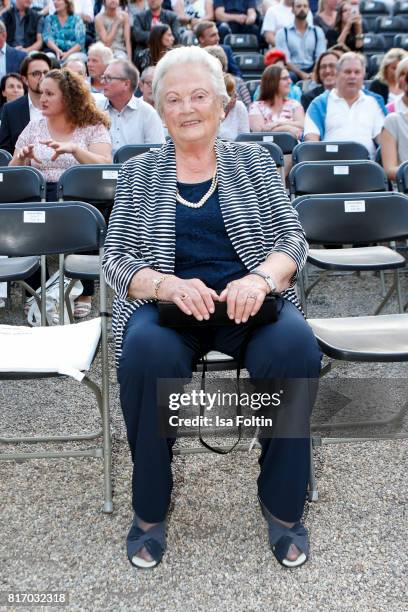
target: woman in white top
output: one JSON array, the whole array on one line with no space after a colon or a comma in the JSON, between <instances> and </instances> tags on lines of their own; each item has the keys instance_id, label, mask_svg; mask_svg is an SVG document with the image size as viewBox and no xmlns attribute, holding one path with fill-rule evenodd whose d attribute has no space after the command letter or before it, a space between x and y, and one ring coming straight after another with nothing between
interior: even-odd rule
<instances>
[{"instance_id":1,"label":"woman in white top","mask_svg":"<svg viewBox=\"0 0 408 612\"><path fill-rule=\"evenodd\" d=\"M227 73L223 75L227 91L230 98L230 101L224 110L225 114L225 117L220 125L218 136L223 139L228 140L235 140L239 133L249 133L249 123L248 112L243 102L237 99L236 85L233 76Z\"/></svg>"}]
</instances>

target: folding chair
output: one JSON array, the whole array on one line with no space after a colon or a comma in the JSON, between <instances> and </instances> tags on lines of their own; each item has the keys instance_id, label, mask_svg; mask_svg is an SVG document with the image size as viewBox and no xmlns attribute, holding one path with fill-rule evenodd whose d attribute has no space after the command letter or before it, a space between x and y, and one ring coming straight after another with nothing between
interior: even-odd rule
<instances>
[{"instance_id":1,"label":"folding chair","mask_svg":"<svg viewBox=\"0 0 408 612\"><path fill-rule=\"evenodd\" d=\"M378 16L385 16L389 14L388 6L385 3L378 0L363 0L360 4L360 10L362 17L363 17L369 32L374 31L375 22Z\"/></svg>"},{"instance_id":2,"label":"folding chair","mask_svg":"<svg viewBox=\"0 0 408 612\"><path fill-rule=\"evenodd\" d=\"M289 189L292 196L312 194L349 193L358 191L363 192L371 192L386 191L388 187L387 177L382 167L375 162L366 160L356 161L324 161L302 162L293 166L289 174Z\"/></svg>"},{"instance_id":3,"label":"folding chair","mask_svg":"<svg viewBox=\"0 0 408 612\"><path fill-rule=\"evenodd\" d=\"M104 512L112 512L111 464L111 446L109 426L109 392L106 312L106 285L102 272L100 278L100 309L101 317L75 325L32 328L24 327L0 326L0 380L69 377L85 384L95 395L103 426L100 431L72 435L19 437L0 437L1 445L93 440L101 437L101 442L92 448L81 450L18 452L0 453L0 460L16 460L33 458L86 457L103 457L104 483ZM99 260L103 255L103 248L106 232L106 224L100 212L90 205L80 202L54 202L7 203L0 206L0 254L14 257L32 255L69 253L73 251L95 249L99 251ZM102 383L100 387L88 377L87 373L95 357L99 343L101 344L102 371Z\"/></svg>"},{"instance_id":4,"label":"folding chair","mask_svg":"<svg viewBox=\"0 0 408 612\"><path fill-rule=\"evenodd\" d=\"M103 165L99 164L91 165L82 164L71 167L61 175L57 188L58 195L60 200L80 200L91 204L101 210L107 220L113 205L116 188L116 184L119 170L118 165ZM60 263L66 277L71 279L65 293L65 301L70 321L74 321L70 303L69 295L76 280L80 279L98 281L100 273L99 260L98 255L82 254L71 254L65 257L61 256ZM63 317L64 309L60 307L60 313Z\"/></svg>"},{"instance_id":5,"label":"folding chair","mask_svg":"<svg viewBox=\"0 0 408 612\"><path fill-rule=\"evenodd\" d=\"M232 49L234 53L251 52L257 52L259 45L257 36L253 34L228 34L224 39L224 44L229 45Z\"/></svg>"},{"instance_id":6,"label":"folding chair","mask_svg":"<svg viewBox=\"0 0 408 612\"><path fill-rule=\"evenodd\" d=\"M293 202L308 241L313 244L322 245L358 245L364 243L379 243L408 238L408 197L402 194L386 192L387 193L356 193L303 196L296 198ZM400 312L404 311L398 270L405 267L406 261L403 256L387 246L374 246L360 247L355 248L309 249L308 262L327 273L331 270L342 271L371 271L394 270L393 284L376 310L376 315L380 312L395 290L397 294ZM321 279L320 274L317 280L305 288L301 279L302 306L306 309L306 298Z\"/></svg>"},{"instance_id":7,"label":"folding chair","mask_svg":"<svg viewBox=\"0 0 408 612\"><path fill-rule=\"evenodd\" d=\"M379 70L381 64L383 60L385 54L384 52L378 53L377 52L367 57L367 73L370 79L374 79ZM385 46L385 38L384 40L384 48Z\"/></svg>"},{"instance_id":8,"label":"folding chair","mask_svg":"<svg viewBox=\"0 0 408 612\"><path fill-rule=\"evenodd\" d=\"M285 160L282 152L280 148L277 144L270 142L266 142L260 141L256 144L258 144L267 150L275 163L280 173L282 178L283 184L285 184L284 167ZM241 141L240 145L245 145L245 143Z\"/></svg>"},{"instance_id":9,"label":"folding chair","mask_svg":"<svg viewBox=\"0 0 408 612\"><path fill-rule=\"evenodd\" d=\"M397 48L401 48L405 50L408 50L408 34L400 34L402 33L395 35L393 42L393 46ZM408 18L408 1L407 4L407 12L406 14Z\"/></svg>"},{"instance_id":10,"label":"folding chair","mask_svg":"<svg viewBox=\"0 0 408 612\"><path fill-rule=\"evenodd\" d=\"M402 32L406 32L408 25L406 17L400 16L389 16L377 17L375 24L374 31L383 35L386 45L386 50L392 47L394 39L396 35Z\"/></svg>"},{"instance_id":11,"label":"folding chair","mask_svg":"<svg viewBox=\"0 0 408 612\"><path fill-rule=\"evenodd\" d=\"M246 53L242 53L234 54L234 57L240 69L242 76L244 80L248 80L257 79L261 77L265 67L264 62L264 58L262 54L254 52L248 52Z\"/></svg>"},{"instance_id":12,"label":"folding chair","mask_svg":"<svg viewBox=\"0 0 408 612\"><path fill-rule=\"evenodd\" d=\"M247 80L245 84L251 96L251 100L254 100L254 96L256 91L260 85L261 82L260 79L255 79L253 80Z\"/></svg>"},{"instance_id":13,"label":"folding chair","mask_svg":"<svg viewBox=\"0 0 408 612\"><path fill-rule=\"evenodd\" d=\"M339 141L337 142L304 142L300 143L293 149L292 156L293 165L300 162L336 160L369 160L369 153L365 146L360 143L354 142Z\"/></svg>"},{"instance_id":14,"label":"folding chair","mask_svg":"<svg viewBox=\"0 0 408 612\"><path fill-rule=\"evenodd\" d=\"M136 156L154 149L159 148L163 145L161 144L133 144L131 145L125 145L119 148L114 155L113 162L114 160L114 164L119 164L123 163L132 157Z\"/></svg>"},{"instance_id":15,"label":"folding chair","mask_svg":"<svg viewBox=\"0 0 408 612\"><path fill-rule=\"evenodd\" d=\"M405 194L408 194L408 161L403 162L398 169L396 179L398 191Z\"/></svg>"},{"instance_id":16,"label":"folding chair","mask_svg":"<svg viewBox=\"0 0 408 612\"><path fill-rule=\"evenodd\" d=\"M284 155L291 154L294 148L298 143L297 139L291 134L287 132L251 132L249 133L242 133L237 136L236 142L270 142L278 145Z\"/></svg>"},{"instance_id":17,"label":"folding chair","mask_svg":"<svg viewBox=\"0 0 408 612\"><path fill-rule=\"evenodd\" d=\"M7 151L3 149L0 149L0 166L8 166L9 163L12 158L11 154Z\"/></svg>"},{"instance_id":18,"label":"folding chair","mask_svg":"<svg viewBox=\"0 0 408 612\"><path fill-rule=\"evenodd\" d=\"M408 4L407 0L398 0L394 3L393 10L393 15L397 16L398 15L408 16Z\"/></svg>"},{"instance_id":19,"label":"folding chair","mask_svg":"<svg viewBox=\"0 0 408 612\"><path fill-rule=\"evenodd\" d=\"M197 372L204 372L204 377L206 371L211 372L238 371L238 363L233 357L217 351L210 351L198 363L194 371ZM316 438L310 437L311 449L308 495L309 501L318 501L318 491L313 458L313 447L321 442ZM177 455L192 454L196 454L208 452L208 449L202 446L179 448L173 448L173 453ZM247 452L252 449L251 443L239 443L235 445L234 450ZM221 453L226 454L231 448L230 446L222 445L217 445L217 450ZM254 445L259 446L258 441Z\"/></svg>"},{"instance_id":20,"label":"folding chair","mask_svg":"<svg viewBox=\"0 0 408 612\"><path fill-rule=\"evenodd\" d=\"M17 167L11 166L3 166L0 171L0 206L5 202L21 202L40 201L45 200L45 194L46 184L43 175L35 168L28 166ZM45 273L45 257L35 256L26 256L24 257L13 257L6 259L0 259L0 282L18 282L28 293L34 297L41 311L42 322L45 324L45 300L43 304L37 293L25 281L34 273L39 269L41 262ZM5 156L9 156L8 152L4 151Z\"/></svg>"}]
</instances>

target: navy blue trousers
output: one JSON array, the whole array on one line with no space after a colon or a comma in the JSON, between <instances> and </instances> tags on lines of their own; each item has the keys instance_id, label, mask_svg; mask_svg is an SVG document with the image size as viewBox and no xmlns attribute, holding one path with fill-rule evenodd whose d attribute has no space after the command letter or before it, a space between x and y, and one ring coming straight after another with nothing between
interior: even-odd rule
<instances>
[{"instance_id":1,"label":"navy blue trousers","mask_svg":"<svg viewBox=\"0 0 408 612\"><path fill-rule=\"evenodd\" d=\"M137 309L130 318L125 330L118 372L121 401L133 463L132 502L135 512L144 521L154 523L164 520L169 506L173 482L171 468L173 441L160 436L157 423L156 390L158 378L191 378L193 363L209 350L218 350L237 359L242 355L241 346L245 346L242 364L253 379L271 379L282 378L301 379L306 383L319 378L321 354L311 328L296 307L288 301L280 299L280 314L277 322L251 329L245 324L199 330L178 331L158 325L157 305L147 304ZM309 393L302 385L292 390L291 399L280 412L274 426L280 431L287 431L295 422L306 437L277 437L261 438L260 470L258 488L260 499L271 513L282 520L294 522L302 517L309 477L310 453L309 420L314 401L313 390Z\"/></svg>"}]
</instances>

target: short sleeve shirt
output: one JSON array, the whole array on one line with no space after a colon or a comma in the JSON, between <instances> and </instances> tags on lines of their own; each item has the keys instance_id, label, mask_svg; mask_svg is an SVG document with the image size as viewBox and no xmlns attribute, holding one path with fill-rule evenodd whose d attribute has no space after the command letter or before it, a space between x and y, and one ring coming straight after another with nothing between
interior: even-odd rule
<instances>
[{"instance_id":1,"label":"short sleeve shirt","mask_svg":"<svg viewBox=\"0 0 408 612\"><path fill-rule=\"evenodd\" d=\"M52 139L48 129L47 120L43 117L42 119L30 121L26 127L21 133L16 144L16 150L30 144L34 144L34 154L40 163L31 160L31 165L39 170L44 176L47 182L57 182L64 171L69 168L79 163L73 155L69 154L61 154L56 160L51 161L54 150L39 141L49 140ZM106 127L100 123L94 126L80 127L76 128L69 139L70 142L74 142L84 149L88 149L90 145L100 143L111 143L109 133Z\"/></svg>"},{"instance_id":2,"label":"short sleeve shirt","mask_svg":"<svg viewBox=\"0 0 408 612\"><path fill-rule=\"evenodd\" d=\"M221 7L228 13L242 14L246 14L248 9L251 8L256 9L256 0L214 0L214 9Z\"/></svg>"},{"instance_id":3,"label":"short sleeve shirt","mask_svg":"<svg viewBox=\"0 0 408 612\"><path fill-rule=\"evenodd\" d=\"M408 160L408 115L397 113L392 113L385 118L384 127L394 138L396 142L398 155L398 165Z\"/></svg>"}]
</instances>

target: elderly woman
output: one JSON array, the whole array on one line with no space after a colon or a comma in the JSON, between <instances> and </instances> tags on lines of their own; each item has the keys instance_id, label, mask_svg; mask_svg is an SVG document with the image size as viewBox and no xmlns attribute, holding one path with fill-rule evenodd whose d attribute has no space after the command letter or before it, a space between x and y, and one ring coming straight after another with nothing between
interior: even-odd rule
<instances>
[{"instance_id":1,"label":"elderly woman","mask_svg":"<svg viewBox=\"0 0 408 612\"><path fill-rule=\"evenodd\" d=\"M309 421L312 399L304 390L299 394L299 381L319 378L320 353L312 331L301 314L293 286L306 258L307 244L295 211L291 206L276 169L267 151L255 144L229 143L216 138L228 99L220 63L203 49L194 46L170 50L157 65L152 88L156 105L172 138L161 148L133 158L123 165L118 180L116 200L110 221L103 267L108 282L116 292L113 317L121 400L133 462L133 522L126 541L129 561L138 568L151 568L159 564L166 546L166 520L172 489L171 458L173 440L160 436L157 424L157 379L188 379L198 358L213 348L239 359L254 380L295 379L293 397L278 414L274 427L304 423L300 436L261 436L260 475L258 481L259 500L268 523L270 543L276 558L287 568L302 565L308 558L308 534L300 521L304 506L310 462ZM201 321L204 327L187 326L177 329L160 325L157 300L171 301L190 321ZM271 291L278 292L278 322L255 327L251 320ZM227 303L226 325L211 325L215 306L219 301Z\"/></svg>"}]
</instances>

